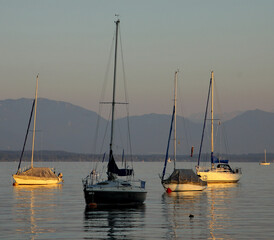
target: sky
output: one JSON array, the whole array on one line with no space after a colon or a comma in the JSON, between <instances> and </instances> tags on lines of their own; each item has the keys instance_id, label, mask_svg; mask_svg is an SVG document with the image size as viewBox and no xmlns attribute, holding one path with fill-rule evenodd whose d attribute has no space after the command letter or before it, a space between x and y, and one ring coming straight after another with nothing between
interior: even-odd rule
<instances>
[{"instance_id":1,"label":"sky","mask_svg":"<svg viewBox=\"0 0 274 240\"><path fill-rule=\"evenodd\" d=\"M243 111L257 109L274 112L274 14L274 0L233 0L227 1L221 0L176 0L169 1L163 0L118 1L68 0L0 0L0 65L1 99L34 98L35 78L39 72L39 97L68 102L97 112L106 74L112 76L112 67L108 68L108 64L115 26L115 14L119 14L123 56L130 115L140 115L152 113L171 114L172 108L174 72L179 68L178 85L178 97L183 106L183 115L187 116L204 111L211 71L214 71L217 89L222 112ZM118 91L117 101L122 100ZM112 100L109 93L105 100ZM123 65L119 61L118 68ZM116 80L121 82L120 76Z\"/></svg>"}]
</instances>

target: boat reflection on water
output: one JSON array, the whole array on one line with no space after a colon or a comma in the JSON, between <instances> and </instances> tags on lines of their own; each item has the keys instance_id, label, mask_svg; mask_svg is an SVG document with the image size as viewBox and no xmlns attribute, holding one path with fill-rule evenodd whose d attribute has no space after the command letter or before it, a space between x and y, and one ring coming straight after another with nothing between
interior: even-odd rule
<instances>
[{"instance_id":1,"label":"boat reflection on water","mask_svg":"<svg viewBox=\"0 0 274 240\"><path fill-rule=\"evenodd\" d=\"M179 192L163 193L162 198L163 205L164 204L173 204L174 206L179 205L176 207L180 207L185 208L191 210L191 209L195 204L196 202L201 203L201 201L205 200L206 198L206 193L201 191L188 191L184 192Z\"/></svg>"},{"instance_id":2,"label":"boat reflection on water","mask_svg":"<svg viewBox=\"0 0 274 240\"><path fill-rule=\"evenodd\" d=\"M227 238L232 238L229 234L232 222L233 222L233 217L236 213L232 203L233 199L237 198L240 188L239 190L240 183L227 183L223 184L219 183L212 183L208 185L208 190L207 188L208 198L208 203L207 207L208 209L209 229L210 235L212 239L222 238L226 239Z\"/></svg>"},{"instance_id":3,"label":"boat reflection on water","mask_svg":"<svg viewBox=\"0 0 274 240\"><path fill-rule=\"evenodd\" d=\"M58 201L56 201L56 192L62 191L62 184L57 184L55 185L20 185L13 187L14 203L13 216L15 216L16 228L14 230L20 239L37 239L41 234L45 233L49 233L55 232L55 229L50 226L47 222L52 217L52 213L57 212L58 206Z\"/></svg>"},{"instance_id":4,"label":"boat reflection on water","mask_svg":"<svg viewBox=\"0 0 274 240\"><path fill-rule=\"evenodd\" d=\"M173 192L169 194L165 193L162 196L162 201L163 217L167 226L164 233L166 239L231 239L231 227L234 223L233 218L237 212L238 207L235 200L240 192L240 184L238 183L214 184L212 183L208 185L207 190L200 192Z\"/></svg>"},{"instance_id":5,"label":"boat reflection on water","mask_svg":"<svg viewBox=\"0 0 274 240\"><path fill-rule=\"evenodd\" d=\"M202 240L205 236L205 231L208 227L207 216L207 195L206 191L196 191L194 192L173 192L168 194L164 193L162 196L163 214L167 225L166 229L165 238L168 239L192 239L198 236ZM197 231L197 227L194 227L198 224L200 227Z\"/></svg>"},{"instance_id":6,"label":"boat reflection on water","mask_svg":"<svg viewBox=\"0 0 274 240\"><path fill-rule=\"evenodd\" d=\"M113 207L100 207L94 208L86 207L84 213L84 231L90 233L90 237L93 239L138 239L138 236L142 235L141 233L144 228L145 224L145 205L140 205L135 207L126 207L121 206Z\"/></svg>"}]
</instances>

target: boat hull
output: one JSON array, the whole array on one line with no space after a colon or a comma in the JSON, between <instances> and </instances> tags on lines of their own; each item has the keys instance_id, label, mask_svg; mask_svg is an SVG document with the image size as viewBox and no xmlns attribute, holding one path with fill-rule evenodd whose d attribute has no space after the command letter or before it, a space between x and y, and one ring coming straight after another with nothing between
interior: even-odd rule
<instances>
[{"instance_id":1,"label":"boat hull","mask_svg":"<svg viewBox=\"0 0 274 240\"><path fill-rule=\"evenodd\" d=\"M198 170L197 175L199 175L201 180L206 181L209 183L235 183L239 181L241 176L241 174L228 172L222 172L212 171L210 170L205 172L199 171Z\"/></svg>"},{"instance_id":2,"label":"boat hull","mask_svg":"<svg viewBox=\"0 0 274 240\"><path fill-rule=\"evenodd\" d=\"M260 165L267 166L271 164L268 162L261 162Z\"/></svg>"},{"instance_id":3,"label":"boat hull","mask_svg":"<svg viewBox=\"0 0 274 240\"><path fill-rule=\"evenodd\" d=\"M84 192L85 201L87 205L93 204L100 205L138 205L143 204L146 198L147 192L143 191L127 190L110 190L98 189L90 188L86 188L85 187Z\"/></svg>"},{"instance_id":4,"label":"boat hull","mask_svg":"<svg viewBox=\"0 0 274 240\"><path fill-rule=\"evenodd\" d=\"M62 182L62 180L58 178L54 179L45 178L41 177L36 177L24 176L16 175L17 174L13 175L13 178L15 182L15 185L47 185L58 184L58 183Z\"/></svg>"},{"instance_id":5,"label":"boat hull","mask_svg":"<svg viewBox=\"0 0 274 240\"><path fill-rule=\"evenodd\" d=\"M190 191L202 191L207 188L206 184L205 186L197 184L186 183L182 184L172 183L163 183L163 188L164 186L165 190L169 189L173 192L177 192Z\"/></svg>"}]
</instances>

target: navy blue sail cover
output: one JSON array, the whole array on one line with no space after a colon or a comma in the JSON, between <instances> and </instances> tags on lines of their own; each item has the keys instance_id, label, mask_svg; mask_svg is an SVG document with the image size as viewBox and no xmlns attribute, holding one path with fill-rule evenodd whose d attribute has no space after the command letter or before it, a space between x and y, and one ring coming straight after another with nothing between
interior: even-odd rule
<instances>
[{"instance_id":1,"label":"navy blue sail cover","mask_svg":"<svg viewBox=\"0 0 274 240\"><path fill-rule=\"evenodd\" d=\"M118 175L119 176L128 176L133 174L133 169L119 169L115 161L111 150L110 152L110 157L108 165L108 173L113 173Z\"/></svg>"},{"instance_id":2,"label":"navy blue sail cover","mask_svg":"<svg viewBox=\"0 0 274 240\"><path fill-rule=\"evenodd\" d=\"M229 160L227 160L221 159L221 160L218 158L214 156L213 157L213 163L224 163L228 164Z\"/></svg>"}]
</instances>

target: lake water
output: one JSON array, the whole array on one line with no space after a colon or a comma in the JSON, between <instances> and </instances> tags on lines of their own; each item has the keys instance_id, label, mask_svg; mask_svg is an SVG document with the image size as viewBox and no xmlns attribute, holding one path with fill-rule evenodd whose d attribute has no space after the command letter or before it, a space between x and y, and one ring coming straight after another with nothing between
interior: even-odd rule
<instances>
[{"instance_id":1,"label":"lake water","mask_svg":"<svg viewBox=\"0 0 274 240\"><path fill-rule=\"evenodd\" d=\"M72 163L61 162L55 163L36 163L35 166L44 166L55 167L58 172L63 172L65 184L52 187L34 187L12 186L12 174L17 170L17 163L11 163L1 162L0 170L0 239L102 239L274 239L274 164L267 166L261 166L257 163L231 163L231 167L242 167L243 175L238 184L211 184L204 192L194 193L166 194L161 186L158 174L162 171L163 163L134 163L135 175L147 181L147 198L143 207L138 208L120 209L86 210L83 194L81 179L87 175L92 165L88 162ZM190 163L177 163L183 165L182 167L188 168ZM190 213L195 217L189 218Z\"/></svg>"}]
</instances>

